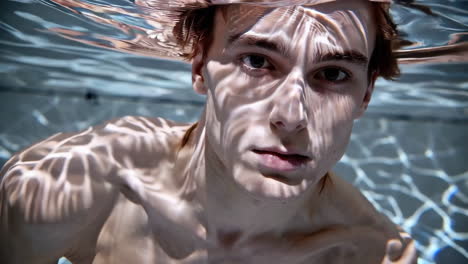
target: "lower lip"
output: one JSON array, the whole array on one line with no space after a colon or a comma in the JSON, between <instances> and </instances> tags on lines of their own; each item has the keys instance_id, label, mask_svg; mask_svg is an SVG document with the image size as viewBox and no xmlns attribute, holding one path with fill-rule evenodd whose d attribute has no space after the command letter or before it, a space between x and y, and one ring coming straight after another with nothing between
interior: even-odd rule
<instances>
[{"instance_id":1,"label":"lower lip","mask_svg":"<svg viewBox=\"0 0 468 264\"><path fill-rule=\"evenodd\" d=\"M298 155L282 155L274 152L264 151L255 151L253 152L260 156L260 161L262 166L278 171L283 171L287 172L296 170L302 167L309 160L306 157Z\"/></svg>"}]
</instances>

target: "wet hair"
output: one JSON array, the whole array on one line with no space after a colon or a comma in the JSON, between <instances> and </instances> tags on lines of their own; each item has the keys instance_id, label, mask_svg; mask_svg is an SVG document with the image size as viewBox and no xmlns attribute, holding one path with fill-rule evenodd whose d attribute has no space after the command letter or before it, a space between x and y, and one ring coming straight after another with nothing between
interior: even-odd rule
<instances>
[{"instance_id":1,"label":"wet hair","mask_svg":"<svg viewBox=\"0 0 468 264\"><path fill-rule=\"evenodd\" d=\"M374 48L368 66L368 72L369 76L376 72L378 76L388 79L393 79L400 75L400 71L395 52L399 45L397 26L394 22L389 12L389 4L379 3L371 3L371 9L374 17L374 21L376 24L376 36Z\"/></svg>"},{"instance_id":2,"label":"wet hair","mask_svg":"<svg viewBox=\"0 0 468 264\"><path fill-rule=\"evenodd\" d=\"M182 54L183 58L189 61L193 59L198 53L202 52L202 49L208 50L213 39L214 25L215 16L217 10L224 7L216 6L210 6L205 8L191 9L190 8L179 10L178 13L177 22L173 30L173 33L179 45L184 49L188 47L189 52ZM204 52L202 56L206 56L206 52Z\"/></svg>"},{"instance_id":3,"label":"wet hair","mask_svg":"<svg viewBox=\"0 0 468 264\"><path fill-rule=\"evenodd\" d=\"M368 67L368 73L369 79L375 73L379 76L389 80L399 76L400 72L394 50L397 46L398 40L398 35L396 25L393 21L389 11L389 3L371 2L371 11L374 17L374 23L376 23L376 33L375 46L370 59ZM179 45L184 48L187 48L188 52L182 55L187 61L192 59L203 50L208 50L213 39L214 20L217 10L221 9L226 10L226 6L207 6L209 7L195 9L193 8L187 8L178 12L177 22L173 32ZM205 57L206 52L202 53Z\"/></svg>"}]
</instances>

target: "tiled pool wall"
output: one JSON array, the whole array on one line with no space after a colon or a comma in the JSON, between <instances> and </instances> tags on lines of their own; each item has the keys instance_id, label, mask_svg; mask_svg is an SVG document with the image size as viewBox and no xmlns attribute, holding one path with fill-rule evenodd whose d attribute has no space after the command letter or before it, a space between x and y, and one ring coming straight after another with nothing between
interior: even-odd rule
<instances>
[{"instance_id":1,"label":"tiled pool wall","mask_svg":"<svg viewBox=\"0 0 468 264\"><path fill-rule=\"evenodd\" d=\"M411 233L417 241L421 256L420 263L467 263L468 255L468 144L467 140L468 126L463 122L426 121L395 118L391 119L369 114L356 122L347 152L335 169L338 174L359 187L372 203L395 222ZM84 96L39 94L23 92L1 91L0 96L0 165L4 164L13 153L39 140L61 131L77 131L115 117L127 115L159 116L178 121L189 122L197 120L201 111L201 105L153 100L153 101L112 97L100 97L90 94Z\"/></svg>"}]
</instances>

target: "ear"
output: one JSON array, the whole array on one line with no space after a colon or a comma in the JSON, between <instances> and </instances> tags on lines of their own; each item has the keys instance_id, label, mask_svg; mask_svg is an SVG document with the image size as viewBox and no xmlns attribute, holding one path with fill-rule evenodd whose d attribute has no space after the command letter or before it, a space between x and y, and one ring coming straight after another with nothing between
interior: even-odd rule
<instances>
[{"instance_id":1,"label":"ear","mask_svg":"<svg viewBox=\"0 0 468 264\"><path fill-rule=\"evenodd\" d=\"M374 88L375 82L378 76L378 72L376 71L374 71L371 76L369 80L369 83L365 93L358 113L357 118L361 117L365 112L366 111L371 99Z\"/></svg>"},{"instance_id":2,"label":"ear","mask_svg":"<svg viewBox=\"0 0 468 264\"><path fill-rule=\"evenodd\" d=\"M196 56L193 58L192 63L192 84L193 88L197 93L201 94L205 94L207 93L207 89L205 85L204 80L202 73L202 72L204 65L203 53L202 52L198 52Z\"/></svg>"}]
</instances>

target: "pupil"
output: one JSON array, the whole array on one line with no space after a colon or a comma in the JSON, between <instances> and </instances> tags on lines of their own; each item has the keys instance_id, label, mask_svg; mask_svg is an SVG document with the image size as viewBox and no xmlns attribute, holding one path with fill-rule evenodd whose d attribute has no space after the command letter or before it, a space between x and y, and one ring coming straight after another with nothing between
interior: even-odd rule
<instances>
[{"instance_id":1,"label":"pupil","mask_svg":"<svg viewBox=\"0 0 468 264\"><path fill-rule=\"evenodd\" d=\"M265 59L263 57L259 56L252 55L250 58L250 62L252 66L252 67L256 68L260 68L264 65Z\"/></svg>"},{"instance_id":2,"label":"pupil","mask_svg":"<svg viewBox=\"0 0 468 264\"><path fill-rule=\"evenodd\" d=\"M325 73L325 78L328 80L337 80L339 76L340 72L340 70L336 69L327 69L326 71L325 69L324 75Z\"/></svg>"}]
</instances>

